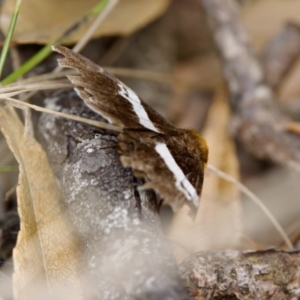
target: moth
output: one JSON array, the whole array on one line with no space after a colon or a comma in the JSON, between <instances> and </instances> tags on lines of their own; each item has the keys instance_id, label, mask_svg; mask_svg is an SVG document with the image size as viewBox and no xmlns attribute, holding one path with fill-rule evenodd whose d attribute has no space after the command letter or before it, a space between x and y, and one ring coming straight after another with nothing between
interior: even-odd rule
<instances>
[{"instance_id":1,"label":"moth","mask_svg":"<svg viewBox=\"0 0 300 300\"><path fill-rule=\"evenodd\" d=\"M132 168L135 176L143 178L146 182L145 187L151 188L168 204L176 211L186 202L194 211L199 203L204 177L204 171L208 158L208 148L206 142L199 133L192 129L180 129L173 126L147 104L128 87L101 67L82 56L63 46L54 46L53 50L65 56L57 61L60 66L78 70L78 75L67 75L68 79L73 83L75 89L86 105L106 119L109 123L119 126L123 129L118 138L118 142L122 166Z\"/></svg>"}]
</instances>

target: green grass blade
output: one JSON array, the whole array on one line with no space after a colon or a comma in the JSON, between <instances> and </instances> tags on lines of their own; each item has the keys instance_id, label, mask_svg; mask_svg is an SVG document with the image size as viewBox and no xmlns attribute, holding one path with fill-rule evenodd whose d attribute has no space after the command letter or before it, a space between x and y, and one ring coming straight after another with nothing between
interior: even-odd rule
<instances>
[{"instance_id":1,"label":"green grass blade","mask_svg":"<svg viewBox=\"0 0 300 300\"><path fill-rule=\"evenodd\" d=\"M104 0L102 1L101 1L92 8L90 12L92 15L96 15L102 12L103 9L108 5L109 1L110 0Z\"/></svg>"},{"instance_id":2,"label":"green grass blade","mask_svg":"<svg viewBox=\"0 0 300 300\"><path fill-rule=\"evenodd\" d=\"M49 56L52 51L51 49L51 45L47 44L30 59L24 63L21 67L14 72L12 73L1 82L2 86L13 82L17 80L17 79L25 74L32 69L41 62L47 57Z\"/></svg>"},{"instance_id":3,"label":"green grass blade","mask_svg":"<svg viewBox=\"0 0 300 300\"><path fill-rule=\"evenodd\" d=\"M64 32L61 37L50 43L46 45L37 53L25 63L17 70L4 79L0 84L5 85L11 83L17 80L17 79L25 74L46 58L52 53L51 46L55 44L61 44L76 30L88 21L92 17L102 12L102 10L106 7L110 0L101 0L93 7L91 9L80 21L73 25Z\"/></svg>"},{"instance_id":4,"label":"green grass blade","mask_svg":"<svg viewBox=\"0 0 300 300\"><path fill-rule=\"evenodd\" d=\"M0 78L1 78L5 63L9 48L12 38L16 24L18 17L19 12L22 1L23 0L17 0L16 3L13 14L11 19L7 36L5 40L3 48L1 53L0 60Z\"/></svg>"},{"instance_id":5,"label":"green grass blade","mask_svg":"<svg viewBox=\"0 0 300 300\"><path fill-rule=\"evenodd\" d=\"M18 172L19 169L18 166L0 166L0 173L13 172Z\"/></svg>"}]
</instances>

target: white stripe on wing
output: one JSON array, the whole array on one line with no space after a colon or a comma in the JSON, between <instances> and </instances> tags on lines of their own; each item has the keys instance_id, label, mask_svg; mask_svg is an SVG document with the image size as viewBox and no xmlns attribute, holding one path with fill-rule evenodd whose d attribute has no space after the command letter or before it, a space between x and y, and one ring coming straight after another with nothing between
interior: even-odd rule
<instances>
[{"instance_id":1,"label":"white stripe on wing","mask_svg":"<svg viewBox=\"0 0 300 300\"><path fill-rule=\"evenodd\" d=\"M120 83L118 83L118 87L120 88L119 93L121 96L125 98L132 104L133 110L137 116L141 125L150 130L154 131L158 133L160 132L155 126L151 120L150 120L148 115L142 104L140 99L131 89Z\"/></svg>"},{"instance_id":2,"label":"white stripe on wing","mask_svg":"<svg viewBox=\"0 0 300 300\"><path fill-rule=\"evenodd\" d=\"M175 184L178 189L179 190L184 194L187 199L188 200L193 202L195 206L198 206L199 200L199 198L195 189L192 185L176 162L169 150L166 144L162 143L157 143L155 147L156 152L158 153L165 163L166 165L173 174L175 179Z\"/></svg>"}]
</instances>

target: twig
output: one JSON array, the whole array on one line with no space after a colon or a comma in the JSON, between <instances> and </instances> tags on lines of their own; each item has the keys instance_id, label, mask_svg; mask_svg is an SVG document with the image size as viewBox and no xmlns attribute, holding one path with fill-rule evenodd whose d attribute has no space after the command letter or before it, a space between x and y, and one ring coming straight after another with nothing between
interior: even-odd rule
<instances>
[{"instance_id":1,"label":"twig","mask_svg":"<svg viewBox=\"0 0 300 300\"><path fill-rule=\"evenodd\" d=\"M277 163L290 166L300 172L300 140L297 135L293 135L285 130L286 125L290 120L278 110L274 103L274 96L272 90L265 82L265 78L261 68L250 46L247 35L238 17L237 7L235 1L229 0L203 0L203 4L212 30L213 35L223 61L223 66L226 78L228 83L231 96L231 102L235 115L233 125L234 132L238 139L243 143L246 148L259 158L265 158L270 159Z\"/></svg>"},{"instance_id":2,"label":"twig","mask_svg":"<svg viewBox=\"0 0 300 300\"><path fill-rule=\"evenodd\" d=\"M35 83L29 84L21 86L16 85L14 86L0 88L0 97L2 98L11 97L25 92L32 91L37 91L54 89L65 88L71 88L72 86L70 83L62 81L49 81L51 82Z\"/></svg>"},{"instance_id":3,"label":"twig","mask_svg":"<svg viewBox=\"0 0 300 300\"><path fill-rule=\"evenodd\" d=\"M110 124L81 117L56 111L55 111L41 107L17 100L12 98L6 97L1 100L8 101L17 107L27 107L33 109L37 111L43 112L57 116L76 121L80 122L100 128L109 130L117 132L121 132L122 130L120 127L116 126Z\"/></svg>"},{"instance_id":4,"label":"twig","mask_svg":"<svg viewBox=\"0 0 300 300\"><path fill-rule=\"evenodd\" d=\"M282 227L270 211L256 195L252 192L244 185L240 182L228 174L225 173L211 165L207 165L207 169L218 175L218 176L226 181L231 183L235 185L238 189L239 190L251 199L263 212L271 222L278 232L286 244L289 249L293 249L293 246L289 238Z\"/></svg>"},{"instance_id":5,"label":"twig","mask_svg":"<svg viewBox=\"0 0 300 300\"><path fill-rule=\"evenodd\" d=\"M167 85L174 85L204 91L211 91L211 89L196 80L188 79L182 76L183 77L174 76L168 73L164 73L160 72L144 70L140 69L122 68L114 67L106 67L102 67L109 72L116 76L121 76L129 78L134 78L156 82ZM10 88L16 86L21 87L26 84L33 83L41 82L41 84L48 80L58 79L65 78L66 75L73 75L78 73L73 70L62 70L58 73L48 73L21 79L16 82L6 85L5 84L5 88ZM1 92L4 88L1 88L0 90Z\"/></svg>"}]
</instances>

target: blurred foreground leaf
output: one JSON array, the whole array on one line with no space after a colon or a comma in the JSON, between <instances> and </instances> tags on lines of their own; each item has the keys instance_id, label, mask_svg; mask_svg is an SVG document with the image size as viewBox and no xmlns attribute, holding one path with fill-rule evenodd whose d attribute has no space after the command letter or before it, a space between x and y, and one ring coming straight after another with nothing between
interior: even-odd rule
<instances>
[{"instance_id":1,"label":"blurred foreground leaf","mask_svg":"<svg viewBox=\"0 0 300 300\"><path fill-rule=\"evenodd\" d=\"M27 0L20 13L18 23L15 30L14 37L14 42L21 43L48 43L57 38L58 33L63 32L82 17L89 9L99 2L99 0L88 0L84 1L78 0L69 1L53 0L44 1L36 0ZM149 1L131 0L121 0L103 23L95 33L94 37L113 35L129 35L152 21L164 13L171 0L153 0ZM1 28L6 36L14 5L14 1L10 1L6 0L1 11ZM88 23L72 36L66 43L73 43L77 42L90 24Z\"/></svg>"},{"instance_id":2,"label":"blurred foreground leaf","mask_svg":"<svg viewBox=\"0 0 300 300\"><path fill-rule=\"evenodd\" d=\"M28 299L32 300L39 299L81 299L81 289L77 275L79 246L60 201L60 192L54 175L49 165L46 154L30 133L25 130L13 107L0 103L0 126L10 148L14 154L19 164L20 173L17 191L18 201L18 208L21 224L16 246L13 252L14 267L13 286L15 299Z\"/></svg>"}]
</instances>

